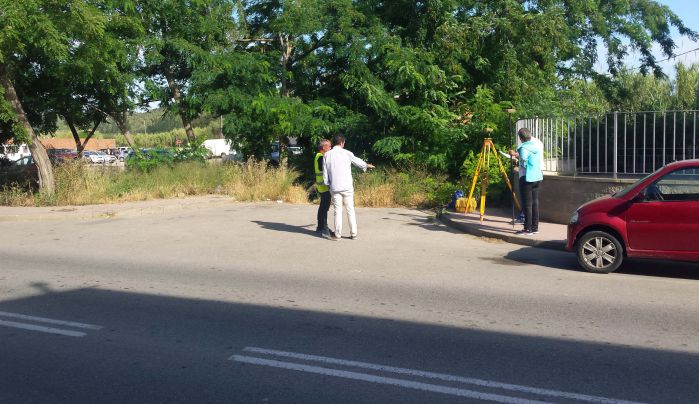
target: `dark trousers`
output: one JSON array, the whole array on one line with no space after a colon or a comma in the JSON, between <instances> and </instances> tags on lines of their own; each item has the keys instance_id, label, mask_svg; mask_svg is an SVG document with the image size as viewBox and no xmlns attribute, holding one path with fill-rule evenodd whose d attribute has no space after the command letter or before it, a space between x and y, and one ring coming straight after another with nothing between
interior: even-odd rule
<instances>
[{"instance_id":1,"label":"dark trousers","mask_svg":"<svg viewBox=\"0 0 699 404\"><path fill-rule=\"evenodd\" d=\"M520 185L522 200L522 204L524 211L525 218L524 229L526 231L538 231L539 223L539 194L541 186L541 181L531 182L525 181L525 177L520 177Z\"/></svg>"},{"instance_id":2,"label":"dark trousers","mask_svg":"<svg viewBox=\"0 0 699 404\"><path fill-rule=\"evenodd\" d=\"M331 202L331 195L329 191L319 193L320 197L320 202L317 214L317 218L318 226L316 231L320 232L327 228L327 217Z\"/></svg>"}]
</instances>

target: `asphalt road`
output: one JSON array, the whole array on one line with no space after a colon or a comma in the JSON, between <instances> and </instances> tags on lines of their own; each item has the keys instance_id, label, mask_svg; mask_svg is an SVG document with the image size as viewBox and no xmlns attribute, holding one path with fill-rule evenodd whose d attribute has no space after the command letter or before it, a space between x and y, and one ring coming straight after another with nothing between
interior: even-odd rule
<instances>
[{"instance_id":1,"label":"asphalt road","mask_svg":"<svg viewBox=\"0 0 699 404\"><path fill-rule=\"evenodd\" d=\"M517 246L456 233L434 222L428 213L402 209L358 209L360 240L330 241L314 236L315 207L271 204L231 205L148 216L93 220L0 223L0 403L162 402L321 403L551 402L598 403L624 402L689 403L699 402L699 265L632 262L613 275L594 275L577 270L574 256L562 252Z\"/></svg>"}]
</instances>

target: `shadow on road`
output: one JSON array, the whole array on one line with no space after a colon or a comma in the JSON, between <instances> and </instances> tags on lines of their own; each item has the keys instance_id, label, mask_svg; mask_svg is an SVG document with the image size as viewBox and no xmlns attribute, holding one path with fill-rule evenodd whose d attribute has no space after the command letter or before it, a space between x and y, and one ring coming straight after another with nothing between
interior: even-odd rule
<instances>
[{"instance_id":1,"label":"shadow on road","mask_svg":"<svg viewBox=\"0 0 699 404\"><path fill-rule=\"evenodd\" d=\"M418 214L414 214L395 212L388 212L386 217L380 218L383 220L399 221L405 223L406 225L418 227L431 231L439 231L457 234L463 234L463 233L450 227L445 225L438 220L437 220L434 212L429 212L429 216Z\"/></svg>"},{"instance_id":2,"label":"shadow on road","mask_svg":"<svg viewBox=\"0 0 699 404\"><path fill-rule=\"evenodd\" d=\"M502 259L497 258L495 263L506 265L538 265L558 269L585 272L577 263L576 256L572 253L532 247L524 247L507 253ZM699 280L699 263L693 263L635 259L626 259L622 265L615 273L658 277Z\"/></svg>"},{"instance_id":3,"label":"shadow on road","mask_svg":"<svg viewBox=\"0 0 699 404\"><path fill-rule=\"evenodd\" d=\"M272 222L261 221L257 220L253 220L252 222L257 224L264 229L278 231L283 232L296 233L310 235L317 237L318 235L315 231L308 228L308 227L312 227L315 225L311 224L304 226L299 226L291 225L286 223Z\"/></svg>"},{"instance_id":4,"label":"shadow on road","mask_svg":"<svg viewBox=\"0 0 699 404\"><path fill-rule=\"evenodd\" d=\"M52 290L50 285L35 284L41 295L0 302L0 317L12 313L70 320L105 326L99 330L87 330L85 338L72 338L0 326L1 381L10 388L0 389L0 401L5 402L323 402L448 402L449 396L366 383L229 361L230 355L245 355L290 362L295 360L248 353L245 347L257 347L416 369L548 389L651 402L688 402L699 396L696 376L699 372L699 355L679 351L668 351L567 339L564 333L558 338L489 331L470 326L465 318L462 328L319 311L98 289ZM524 393L491 388L490 392L521 397ZM557 402L556 397L523 395L527 397ZM482 386L460 385L461 389L488 389ZM334 369L341 365L310 363ZM357 368L342 368L356 372L368 372ZM410 376L388 375L401 380ZM430 379L427 383L444 384Z\"/></svg>"}]
</instances>

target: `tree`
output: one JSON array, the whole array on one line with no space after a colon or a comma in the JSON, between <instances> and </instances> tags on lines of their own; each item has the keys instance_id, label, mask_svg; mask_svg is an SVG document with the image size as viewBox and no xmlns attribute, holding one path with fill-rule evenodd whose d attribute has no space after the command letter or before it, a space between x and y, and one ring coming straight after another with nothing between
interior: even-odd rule
<instances>
[{"instance_id":1,"label":"tree","mask_svg":"<svg viewBox=\"0 0 699 404\"><path fill-rule=\"evenodd\" d=\"M192 122L202 111L203 100L195 96L190 92L192 76L196 69L210 69L211 58L226 48L235 28L233 13L235 2L231 0L188 1L184 0L134 0L146 34L143 46L143 65L141 71L151 98L159 102L171 112L180 116L187 136L190 142L195 140Z\"/></svg>"},{"instance_id":2,"label":"tree","mask_svg":"<svg viewBox=\"0 0 699 404\"><path fill-rule=\"evenodd\" d=\"M695 109L699 107L697 96L697 91L699 91L699 65L695 64L687 68L683 63L678 63L676 66L676 75L674 85L674 108L680 110Z\"/></svg>"},{"instance_id":3,"label":"tree","mask_svg":"<svg viewBox=\"0 0 699 404\"><path fill-rule=\"evenodd\" d=\"M29 110L23 106L24 98L37 98L36 90L30 87L22 88L22 84L43 74L46 67L70 60L74 45L89 40L90 35L103 29L103 21L99 10L84 1L72 0L58 2L46 0L28 0L19 2L8 0L0 0L0 24L3 28L0 32L0 82L3 95L0 110L0 120L5 122L4 127L11 127L13 137L28 143L38 168L40 190L50 194L54 192L55 187L52 168L47 153L39 141L35 126L47 127L56 124L50 120L53 115L50 110Z\"/></svg>"}]
</instances>

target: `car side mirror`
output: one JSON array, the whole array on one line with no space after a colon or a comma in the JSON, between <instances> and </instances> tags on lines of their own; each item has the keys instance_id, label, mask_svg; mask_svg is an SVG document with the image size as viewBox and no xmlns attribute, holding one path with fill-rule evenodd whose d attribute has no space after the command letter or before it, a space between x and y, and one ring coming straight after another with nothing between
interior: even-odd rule
<instances>
[{"instance_id":1,"label":"car side mirror","mask_svg":"<svg viewBox=\"0 0 699 404\"><path fill-rule=\"evenodd\" d=\"M636 203L642 202L645 201L645 193L642 191L637 194L631 199L631 202Z\"/></svg>"}]
</instances>

